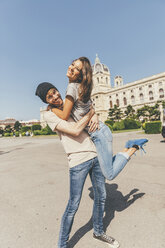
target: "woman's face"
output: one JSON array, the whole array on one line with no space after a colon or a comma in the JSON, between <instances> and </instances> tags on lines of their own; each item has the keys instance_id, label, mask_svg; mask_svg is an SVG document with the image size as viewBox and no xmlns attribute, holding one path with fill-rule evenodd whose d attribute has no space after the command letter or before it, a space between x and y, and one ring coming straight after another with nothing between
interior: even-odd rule
<instances>
[{"instance_id":1,"label":"woman's face","mask_svg":"<svg viewBox=\"0 0 165 248\"><path fill-rule=\"evenodd\" d=\"M79 77L83 66L81 61L79 60L75 60L77 61L73 61L71 65L68 67L67 74L66 74L69 79L69 82L75 82Z\"/></svg>"}]
</instances>

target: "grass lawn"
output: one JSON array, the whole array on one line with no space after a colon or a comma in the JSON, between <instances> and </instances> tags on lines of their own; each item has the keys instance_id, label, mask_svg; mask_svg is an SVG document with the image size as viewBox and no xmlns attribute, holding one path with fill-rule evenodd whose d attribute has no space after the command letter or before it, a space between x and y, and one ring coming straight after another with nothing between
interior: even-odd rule
<instances>
[{"instance_id":1,"label":"grass lawn","mask_svg":"<svg viewBox=\"0 0 165 248\"><path fill-rule=\"evenodd\" d=\"M145 131L141 128L137 129L126 129L122 130L112 131L112 133L117 133L130 132L139 131L143 132Z\"/></svg>"}]
</instances>

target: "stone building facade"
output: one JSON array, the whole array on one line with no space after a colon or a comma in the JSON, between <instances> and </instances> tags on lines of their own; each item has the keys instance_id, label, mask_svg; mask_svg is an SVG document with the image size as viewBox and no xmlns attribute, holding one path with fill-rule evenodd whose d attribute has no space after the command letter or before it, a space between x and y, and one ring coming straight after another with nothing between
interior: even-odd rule
<instances>
[{"instance_id":1,"label":"stone building facade","mask_svg":"<svg viewBox=\"0 0 165 248\"><path fill-rule=\"evenodd\" d=\"M94 107L96 112L99 116L100 120L105 121L108 116L109 109L114 107L115 103L119 107L124 111L128 105L132 105L135 110L144 106L144 105L148 105L152 106L158 101L165 100L165 72L161 73L145 78L132 82L123 85L123 78L120 76L116 76L114 79L114 87L111 86L110 72L108 67L100 62L100 60L96 54L95 64L92 66L93 70L93 81L94 85L92 93L92 99ZM163 112L161 108L161 112Z\"/></svg>"}]
</instances>

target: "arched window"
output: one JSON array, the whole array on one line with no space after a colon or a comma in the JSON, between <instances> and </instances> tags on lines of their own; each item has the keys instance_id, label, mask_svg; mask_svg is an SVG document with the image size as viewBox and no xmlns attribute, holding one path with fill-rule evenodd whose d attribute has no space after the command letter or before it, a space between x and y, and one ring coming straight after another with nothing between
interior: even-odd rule
<instances>
[{"instance_id":1,"label":"arched window","mask_svg":"<svg viewBox=\"0 0 165 248\"><path fill-rule=\"evenodd\" d=\"M97 81L99 84L99 78L97 76Z\"/></svg>"},{"instance_id":2,"label":"arched window","mask_svg":"<svg viewBox=\"0 0 165 248\"><path fill-rule=\"evenodd\" d=\"M119 108L119 99L116 99L116 104Z\"/></svg>"},{"instance_id":3,"label":"arched window","mask_svg":"<svg viewBox=\"0 0 165 248\"><path fill-rule=\"evenodd\" d=\"M123 99L124 105L127 105L127 100L125 96Z\"/></svg>"},{"instance_id":4,"label":"arched window","mask_svg":"<svg viewBox=\"0 0 165 248\"><path fill-rule=\"evenodd\" d=\"M161 89L159 89L159 98L164 98L164 91L161 87Z\"/></svg>"},{"instance_id":5,"label":"arched window","mask_svg":"<svg viewBox=\"0 0 165 248\"><path fill-rule=\"evenodd\" d=\"M142 93L138 96L140 96L140 101L144 101L144 95Z\"/></svg>"},{"instance_id":6,"label":"arched window","mask_svg":"<svg viewBox=\"0 0 165 248\"><path fill-rule=\"evenodd\" d=\"M111 100L110 103L110 108L113 108L113 104Z\"/></svg>"},{"instance_id":7,"label":"arched window","mask_svg":"<svg viewBox=\"0 0 165 248\"><path fill-rule=\"evenodd\" d=\"M108 78L106 76L106 84L108 84Z\"/></svg>"},{"instance_id":8,"label":"arched window","mask_svg":"<svg viewBox=\"0 0 165 248\"><path fill-rule=\"evenodd\" d=\"M154 100L153 93L152 91L149 91L149 100Z\"/></svg>"},{"instance_id":9,"label":"arched window","mask_svg":"<svg viewBox=\"0 0 165 248\"><path fill-rule=\"evenodd\" d=\"M135 98L133 94L131 97L131 101L133 105L135 102Z\"/></svg>"}]
</instances>

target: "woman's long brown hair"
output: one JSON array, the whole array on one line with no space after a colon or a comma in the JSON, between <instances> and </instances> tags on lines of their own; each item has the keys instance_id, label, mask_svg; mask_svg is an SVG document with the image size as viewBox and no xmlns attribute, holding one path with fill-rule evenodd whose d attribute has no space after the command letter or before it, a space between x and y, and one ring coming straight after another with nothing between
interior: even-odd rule
<instances>
[{"instance_id":1,"label":"woman's long brown hair","mask_svg":"<svg viewBox=\"0 0 165 248\"><path fill-rule=\"evenodd\" d=\"M92 69L91 64L88 58L84 57L81 57L75 60L81 60L83 66L82 67L81 73L79 78L78 79L79 84L80 82L79 91L79 99L85 103L90 99L93 86L92 73Z\"/></svg>"}]
</instances>

